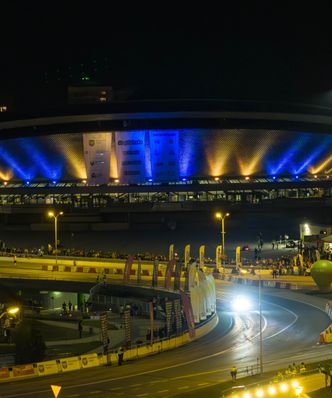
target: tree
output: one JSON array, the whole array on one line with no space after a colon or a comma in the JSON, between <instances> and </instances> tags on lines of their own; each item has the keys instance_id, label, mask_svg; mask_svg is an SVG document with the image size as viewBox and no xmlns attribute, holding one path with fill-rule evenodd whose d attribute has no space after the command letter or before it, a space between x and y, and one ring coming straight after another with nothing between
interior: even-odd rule
<instances>
[{"instance_id":1,"label":"tree","mask_svg":"<svg viewBox=\"0 0 332 398\"><path fill-rule=\"evenodd\" d=\"M20 364L38 362L43 360L44 358L46 346L42 335L40 331L34 328L32 324L28 321L24 320L18 324L14 330L13 337L13 341L15 345L16 363Z\"/></svg>"}]
</instances>

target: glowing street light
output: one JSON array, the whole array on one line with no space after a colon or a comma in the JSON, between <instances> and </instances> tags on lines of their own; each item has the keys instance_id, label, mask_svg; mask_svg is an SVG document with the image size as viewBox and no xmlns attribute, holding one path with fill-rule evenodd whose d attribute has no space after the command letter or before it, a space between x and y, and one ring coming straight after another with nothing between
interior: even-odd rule
<instances>
[{"instance_id":1,"label":"glowing street light","mask_svg":"<svg viewBox=\"0 0 332 398\"><path fill-rule=\"evenodd\" d=\"M233 310L237 312L246 312L251 309L251 301L246 297L242 296L238 296L233 302L232 305Z\"/></svg>"},{"instance_id":2,"label":"glowing street light","mask_svg":"<svg viewBox=\"0 0 332 398\"><path fill-rule=\"evenodd\" d=\"M57 264L57 252L58 234L58 217L63 215L63 212L61 211L58 213L52 212L54 211L49 211L48 214L49 217L54 218L54 244L55 250L56 266Z\"/></svg>"},{"instance_id":3,"label":"glowing street light","mask_svg":"<svg viewBox=\"0 0 332 398\"><path fill-rule=\"evenodd\" d=\"M217 212L215 215L216 218L220 220L221 220L221 225L222 243L222 247L223 263L224 263L225 245L225 218L230 216L230 212L229 214L228 212L224 214L220 212Z\"/></svg>"},{"instance_id":4,"label":"glowing street light","mask_svg":"<svg viewBox=\"0 0 332 398\"><path fill-rule=\"evenodd\" d=\"M20 309L18 308L20 307L12 307L8 309L7 312L8 313L12 315L14 315L18 313Z\"/></svg>"}]
</instances>

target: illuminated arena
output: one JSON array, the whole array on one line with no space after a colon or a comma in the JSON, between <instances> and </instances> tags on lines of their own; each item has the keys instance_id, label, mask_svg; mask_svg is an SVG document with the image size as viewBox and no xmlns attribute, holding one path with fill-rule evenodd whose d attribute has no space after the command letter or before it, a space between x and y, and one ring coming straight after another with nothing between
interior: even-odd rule
<instances>
[{"instance_id":1,"label":"illuminated arena","mask_svg":"<svg viewBox=\"0 0 332 398\"><path fill-rule=\"evenodd\" d=\"M140 204L151 204L163 210L174 209L180 203L259 203L279 199L319 199L331 197L332 159L332 112L328 109L308 106L245 102L205 101L160 101L162 102L111 103L106 105L70 106L64 109L43 114L26 116L2 113L0 119L1 142L0 151L0 204L13 206L32 205L67 205L73 208L110 208L120 203L133 210Z\"/></svg>"}]
</instances>

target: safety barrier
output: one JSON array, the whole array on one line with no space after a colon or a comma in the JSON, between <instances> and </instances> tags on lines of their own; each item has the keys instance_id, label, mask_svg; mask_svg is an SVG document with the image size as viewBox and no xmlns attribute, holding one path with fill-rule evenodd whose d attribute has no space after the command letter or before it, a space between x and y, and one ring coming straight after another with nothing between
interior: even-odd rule
<instances>
[{"instance_id":1,"label":"safety barrier","mask_svg":"<svg viewBox=\"0 0 332 398\"><path fill-rule=\"evenodd\" d=\"M14 379L36 377L61 373L93 367L108 365L116 365L118 361L118 357L116 353L102 354L93 353L84 355L30 364L21 365L5 368L0 368L0 382L12 381ZM195 329L196 333L194 338L190 338L188 331L179 336L154 342L153 344L148 344L134 347L124 352L124 361L136 360L148 356L153 355L176 348L189 343L207 334L217 326L219 320L217 314L214 314L209 320Z\"/></svg>"},{"instance_id":2,"label":"safety barrier","mask_svg":"<svg viewBox=\"0 0 332 398\"><path fill-rule=\"evenodd\" d=\"M332 323L330 326L326 328L323 332L320 333L319 339L319 343L321 344L332 343ZM326 302L325 311L331 320L332 318L332 301Z\"/></svg>"},{"instance_id":3,"label":"safety barrier","mask_svg":"<svg viewBox=\"0 0 332 398\"><path fill-rule=\"evenodd\" d=\"M225 274L215 273L213 275L215 279L225 280L226 281L239 284L254 286L259 286L259 279L255 279L238 276L234 276L229 274ZM277 281L273 280L265 280L261 279L261 285L262 287L271 288L298 290L298 285L294 283Z\"/></svg>"}]
</instances>

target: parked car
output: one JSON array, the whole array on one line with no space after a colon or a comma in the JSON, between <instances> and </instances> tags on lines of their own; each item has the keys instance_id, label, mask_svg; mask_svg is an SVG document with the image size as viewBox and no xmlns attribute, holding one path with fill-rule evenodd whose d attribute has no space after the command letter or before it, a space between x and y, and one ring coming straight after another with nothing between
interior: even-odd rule
<instances>
[{"instance_id":1,"label":"parked car","mask_svg":"<svg viewBox=\"0 0 332 398\"><path fill-rule=\"evenodd\" d=\"M295 248L297 245L295 241L291 240L290 240L286 242L286 246L284 247L289 248Z\"/></svg>"},{"instance_id":2,"label":"parked car","mask_svg":"<svg viewBox=\"0 0 332 398\"><path fill-rule=\"evenodd\" d=\"M251 249L249 245L244 245L241 250L244 251L250 251Z\"/></svg>"}]
</instances>

